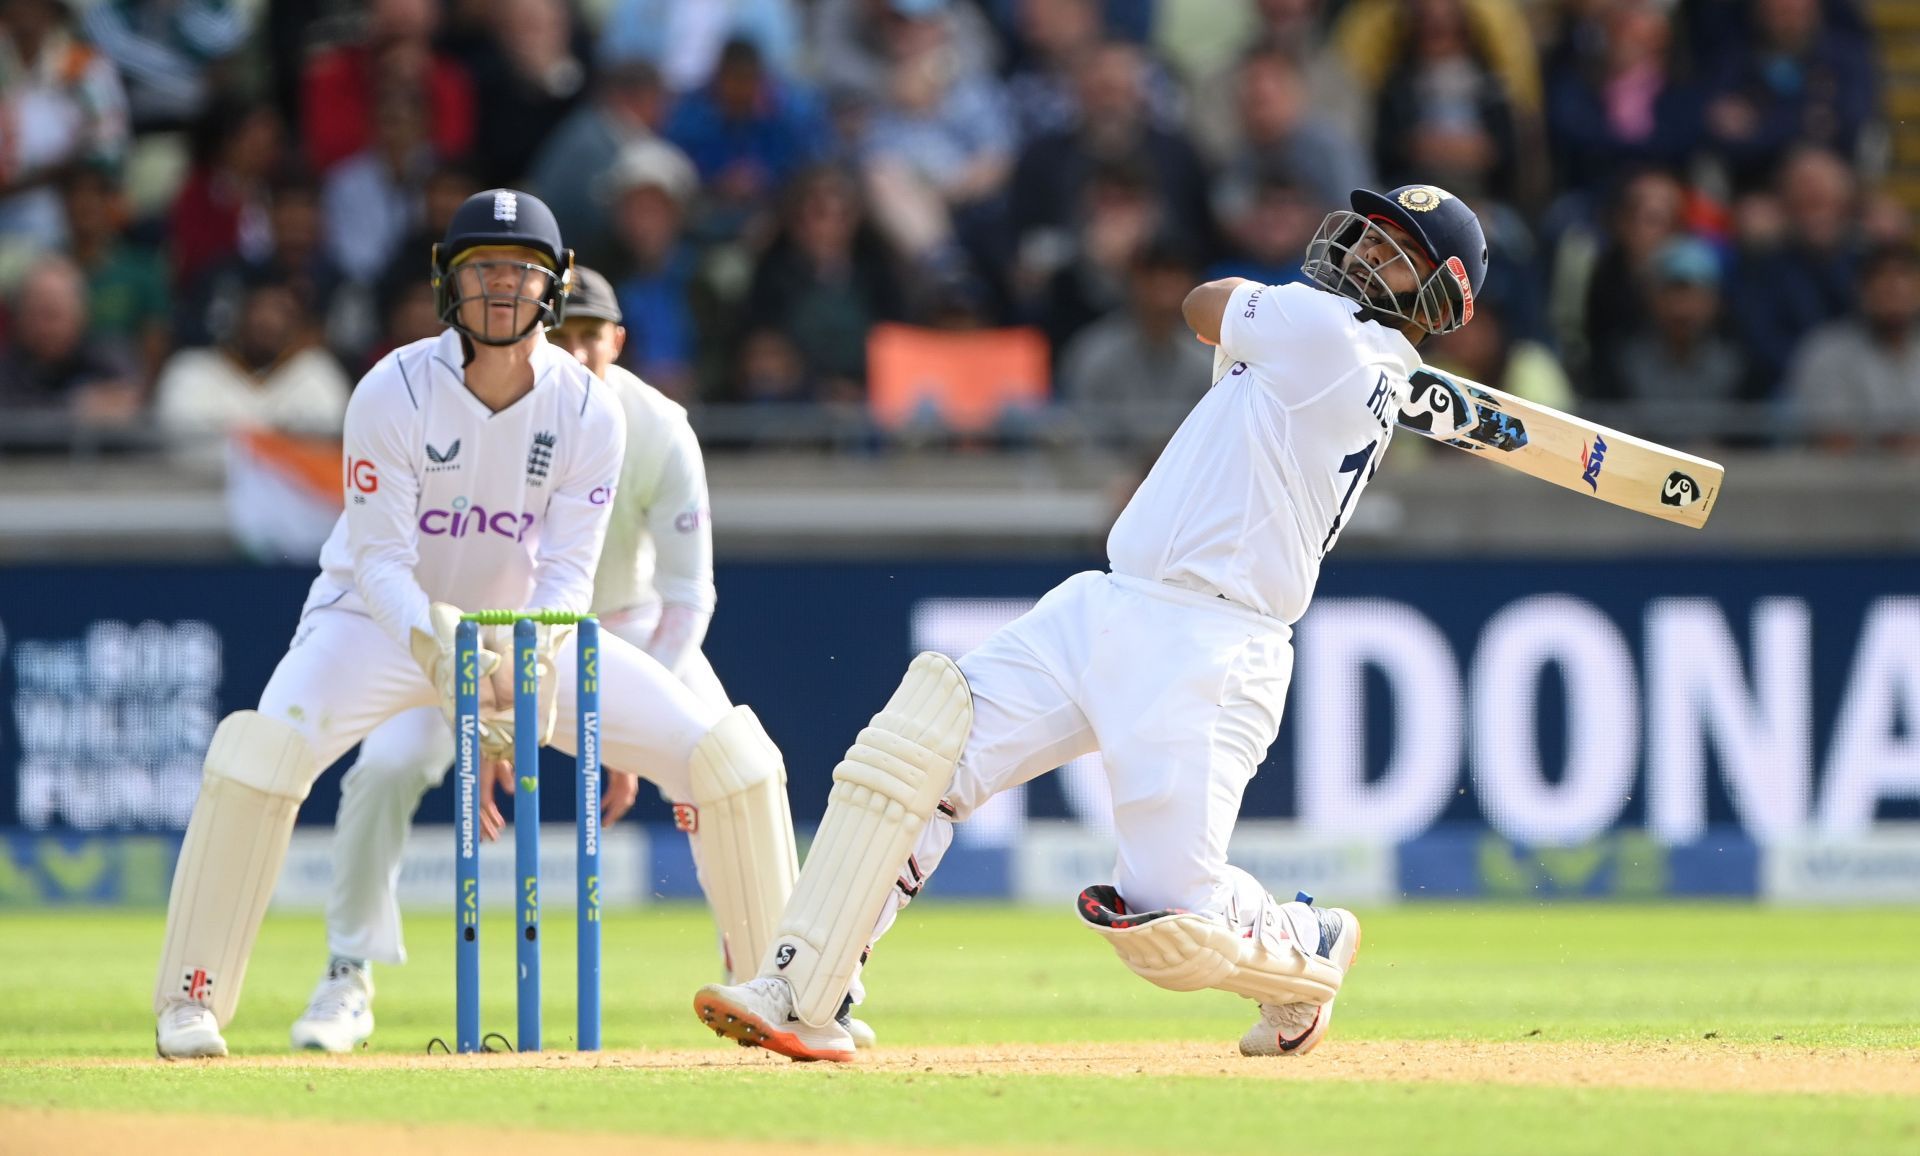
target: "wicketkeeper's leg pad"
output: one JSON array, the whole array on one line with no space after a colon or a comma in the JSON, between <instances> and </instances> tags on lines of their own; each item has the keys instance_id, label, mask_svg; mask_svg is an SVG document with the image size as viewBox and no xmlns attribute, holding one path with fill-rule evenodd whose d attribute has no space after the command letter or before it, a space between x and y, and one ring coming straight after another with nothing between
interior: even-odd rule
<instances>
[{"instance_id":1,"label":"wicketkeeper's leg pad","mask_svg":"<svg viewBox=\"0 0 1920 1156\"><path fill-rule=\"evenodd\" d=\"M796 1015L807 1024L823 1027L834 1018L858 967L888 895L927 821L950 786L973 724L972 694L956 662L929 651L916 657L891 699L861 732L835 770L828 806L760 974L786 977L794 989Z\"/></svg>"},{"instance_id":2,"label":"wicketkeeper's leg pad","mask_svg":"<svg viewBox=\"0 0 1920 1156\"><path fill-rule=\"evenodd\" d=\"M697 810L696 828L688 833L700 841L703 883L722 935L728 971L744 979L766 953L794 885L798 864L782 756L750 708L733 707L695 747L690 764L691 796Z\"/></svg>"},{"instance_id":3,"label":"wicketkeeper's leg pad","mask_svg":"<svg viewBox=\"0 0 1920 1156\"><path fill-rule=\"evenodd\" d=\"M1113 887L1095 886L1082 891L1078 907L1083 923L1107 940L1130 970L1158 986L1177 991L1220 989L1264 1003L1324 1005L1335 997L1344 976L1338 966L1315 953L1320 935L1318 926L1296 926L1291 912L1283 912L1276 930L1248 937L1219 917L1176 909L1132 913Z\"/></svg>"},{"instance_id":4,"label":"wicketkeeper's leg pad","mask_svg":"<svg viewBox=\"0 0 1920 1156\"><path fill-rule=\"evenodd\" d=\"M283 864L297 811L321 769L306 739L290 725L251 710L229 714L217 727L206 757L200 793L174 870L165 939L154 997L156 1016L174 999L191 999L206 1004L225 1027L237 1007L250 953Z\"/></svg>"}]
</instances>

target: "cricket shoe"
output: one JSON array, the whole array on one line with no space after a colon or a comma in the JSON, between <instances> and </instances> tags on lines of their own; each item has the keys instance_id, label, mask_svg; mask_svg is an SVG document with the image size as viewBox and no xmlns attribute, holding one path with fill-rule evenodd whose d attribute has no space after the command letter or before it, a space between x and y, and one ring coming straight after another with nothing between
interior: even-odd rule
<instances>
[{"instance_id":1,"label":"cricket shoe","mask_svg":"<svg viewBox=\"0 0 1920 1156\"><path fill-rule=\"evenodd\" d=\"M1260 1016L1239 1041L1239 1051L1246 1056L1302 1056L1311 1051L1324 1037L1331 1022L1334 1000L1322 1005L1308 1003L1260 1004ZM1351 968L1360 947L1361 932L1359 920L1346 909L1313 907L1310 896L1301 894L1296 901L1317 917L1320 933L1317 954L1338 966L1343 975Z\"/></svg>"},{"instance_id":2,"label":"cricket shoe","mask_svg":"<svg viewBox=\"0 0 1920 1156\"><path fill-rule=\"evenodd\" d=\"M871 1026L864 1021L844 1012L836 1021L847 1031L857 1050L871 1050L877 1045L877 1036Z\"/></svg>"},{"instance_id":3,"label":"cricket shoe","mask_svg":"<svg viewBox=\"0 0 1920 1156\"><path fill-rule=\"evenodd\" d=\"M352 961L336 958L330 962L327 973L316 988L307 1009L290 1029L293 1048L348 1053L372 1036L375 1023L371 1007L374 989L369 969Z\"/></svg>"},{"instance_id":4,"label":"cricket shoe","mask_svg":"<svg viewBox=\"0 0 1920 1156\"><path fill-rule=\"evenodd\" d=\"M225 1057L229 1052L213 1011L201 1003L177 1000L168 1004L158 1017L156 1028L156 1052L164 1059L179 1059Z\"/></svg>"},{"instance_id":5,"label":"cricket shoe","mask_svg":"<svg viewBox=\"0 0 1920 1156\"><path fill-rule=\"evenodd\" d=\"M808 1026L793 1013L793 995L789 981L779 977L759 977L739 985L706 985L697 992L693 1008L702 1022L724 1038L733 1039L742 1046L758 1046L799 1061L849 1061L855 1058L855 1042L847 1027L837 1020L823 1027Z\"/></svg>"}]
</instances>

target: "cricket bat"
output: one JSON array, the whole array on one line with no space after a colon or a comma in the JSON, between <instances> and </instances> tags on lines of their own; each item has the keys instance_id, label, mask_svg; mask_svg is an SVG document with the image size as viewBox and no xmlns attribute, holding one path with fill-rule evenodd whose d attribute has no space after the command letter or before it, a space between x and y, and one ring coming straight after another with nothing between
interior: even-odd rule
<instances>
[{"instance_id":1,"label":"cricket bat","mask_svg":"<svg viewBox=\"0 0 1920 1156\"><path fill-rule=\"evenodd\" d=\"M1695 528L1703 527L1719 495L1725 470L1718 463L1620 432L1474 382L1424 367L1410 376L1411 403L1397 415L1401 427L1570 490L1648 515Z\"/></svg>"}]
</instances>

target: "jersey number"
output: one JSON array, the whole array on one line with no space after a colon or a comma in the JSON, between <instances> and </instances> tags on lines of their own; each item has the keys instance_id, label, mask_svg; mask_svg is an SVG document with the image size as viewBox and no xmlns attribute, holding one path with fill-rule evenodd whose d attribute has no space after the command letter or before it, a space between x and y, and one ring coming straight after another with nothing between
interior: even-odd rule
<instances>
[{"instance_id":1,"label":"jersey number","mask_svg":"<svg viewBox=\"0 0 1920 1156\"><path fill-rule=\"evenodd\" d=\"M1341 527L1347 507L1352 500L1364 477L1369 479L1377 465L1373 460L1373 454L1379 443L1376 439L1365 447L1346 456L1341 461L1338 473L1343 474L1352 473L1353 477L1346 490L1332 524L1322 544L1321 550L1323 557L1334 542Z\"/></svg>"}]
</instances>

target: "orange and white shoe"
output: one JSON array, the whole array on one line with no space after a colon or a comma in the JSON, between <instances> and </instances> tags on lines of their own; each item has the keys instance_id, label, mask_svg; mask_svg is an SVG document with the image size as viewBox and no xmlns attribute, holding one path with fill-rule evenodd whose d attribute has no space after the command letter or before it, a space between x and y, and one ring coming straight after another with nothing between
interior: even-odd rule
<instances>
[{"instance_id":1,"label":"orange and white shoe","mask_svg":"<svg viewBox=\"0 0 1920 1156\"><path fill-rule=\"evenodd\" d=\"M852 1061L856 1052L854 1038L839 1020L820 1028L804 1023L793 1014L792 988L783 977L759 977L737 985L710 984L698 990L694 1003L695 1014L720 1037L734 1040L742 1046L760 1047L799 1061Z\"/></svg>"},{"instance_id":2,"label":"orange and white shoe","mask_svg":"<svg viewBox=\"0 0 1920 1156\"><path fill-rule=\"evenodd\" d=\"M1302 1056L1311 1051L1324 1037L1330 1024L1334 1000L1322 1005L1308 1003L1260 1004L1260 1016L1239 1041L1240 1054L1250 1056ZM1324 909L1311 906L1311 898L1303 894L1295 901L1307 906L1319 922L1320 942L1318 954L1336 964L1344 975L1351 967L1358 953L1361 935L1359 920L1348 910L1337 908Z\"/></svg>"}]
</instances>

